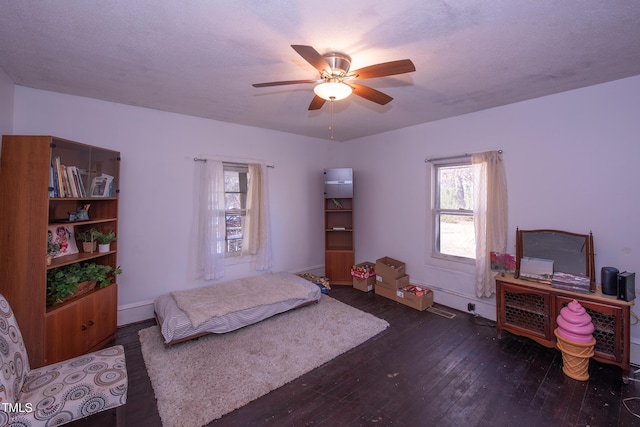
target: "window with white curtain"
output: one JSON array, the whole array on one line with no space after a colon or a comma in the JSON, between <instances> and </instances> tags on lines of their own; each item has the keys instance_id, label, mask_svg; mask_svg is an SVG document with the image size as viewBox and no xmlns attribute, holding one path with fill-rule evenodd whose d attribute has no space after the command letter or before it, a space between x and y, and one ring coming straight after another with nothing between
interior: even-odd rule
<instances>
[{"instance_id":1,"label":"window with white curtain","mask_svg":"<svg viewBox=\"0 0 640 427\"><path fill-rule=\"evenodd\" d=\"M471 262L475 259L476 251L474 220L474 183L471 156L448 161L433 161L433 168L434 198L433 203L433 227L434 231L433 252L434 256L445 259Z\"/></svg>"},{"instance_id":2,"label":"window with white curtain","mask_svg":"<svg viewBox=\"0 0 640 427\"><path fill-rule=\"evenodd\" d=\"M198 251L197 277L202 277L208 280L217 279L224 276L226 260L232 263L251 261L256 271L268 271L272 266L271 241L269 219L269 203L265 165L253 163L235 163L225 162L215 159L200 159L201 163L199 193L197 229Z\"/></svg>"},{"instance_id":3,"label":"window with white curtain","mask_svg":"<svg viewBox=\"0 0 640 427\"><path fill-rule=\"evenodd\" d=\"M489 151L470 155L448 157L437 159L426 159L431 163L433 236L432 257L471 263L475 264L475 277L476 297L491 297L495 292L495 276L490 267L490 252L506 252L507 220L507 186L505 170L501 155L503 151Z\"/></svg>"}]
</instances>

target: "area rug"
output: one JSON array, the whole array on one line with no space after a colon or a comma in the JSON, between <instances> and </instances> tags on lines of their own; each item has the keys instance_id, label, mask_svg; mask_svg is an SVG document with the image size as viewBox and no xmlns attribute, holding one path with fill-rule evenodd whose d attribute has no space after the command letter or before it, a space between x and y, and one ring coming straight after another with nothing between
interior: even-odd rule
<instances>
[{"instance_id":1,"label":"area rug","mask_svg":"<svg viewBox=\"0 0 640 427\"><path fill-rule=\"evenodd\" d=\"M142 353L157 400L158 410L164 427L202 426L250 402L287 383L366 341L386 329L389 325L386 321L340 302L323 294L319 303L284 313L250 326L222 335L211 335L165 348L157 325L139 331Z\"/></svg>"}]
</instances>

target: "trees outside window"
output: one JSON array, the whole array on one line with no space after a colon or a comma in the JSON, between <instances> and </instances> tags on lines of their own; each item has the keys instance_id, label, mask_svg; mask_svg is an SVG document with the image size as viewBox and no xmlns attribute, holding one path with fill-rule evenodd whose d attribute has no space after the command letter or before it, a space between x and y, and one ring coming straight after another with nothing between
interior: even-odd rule
<instances>
[{"instance_id":1,"label":"trees outside window","mask_svg":"<svg viewBox=\"0 0 640 427\"><path fill-rule=\"evenodd\" d=\"M453 163L434 164L435 181L434 214L434 249L436 254L446 258L475 259L476 253L476 248L474 222L474 216L473 172L470 158Z\"/></svg>"}]
</instances>

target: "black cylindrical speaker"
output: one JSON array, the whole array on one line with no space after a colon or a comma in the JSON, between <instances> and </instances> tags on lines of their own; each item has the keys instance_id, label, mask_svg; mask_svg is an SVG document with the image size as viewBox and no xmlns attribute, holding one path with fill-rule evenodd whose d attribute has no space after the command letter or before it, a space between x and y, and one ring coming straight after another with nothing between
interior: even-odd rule
<instances>
[{"instance_id":1,"label":"black cylindrical speaker","mask_svg":"<svg viewBox=\"0 0 640 427\"><path fill-rule=\"evenodd\" d=\"M617 295L618 291L617 287L619 270L613 267L602 267L601 272L601 277L602 295Z\"/></svg>"}]
</instances>

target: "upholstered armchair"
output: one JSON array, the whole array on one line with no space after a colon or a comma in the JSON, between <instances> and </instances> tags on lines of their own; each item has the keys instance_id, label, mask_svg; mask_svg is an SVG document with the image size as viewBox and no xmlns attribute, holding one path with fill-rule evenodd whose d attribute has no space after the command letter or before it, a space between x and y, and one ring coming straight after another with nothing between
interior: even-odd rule
<instances>
[{"instance_id":1,"label":"upholstered armchair","mask_svg":"<svg viewBox=\"0 0 640 427\"><path fill-rule=\"evenodd\" d=\"M0 296L0 426L46 426L61 425L112 408L116 408L118 424L122 423L124 416L123 411L127 396L128 382L124 350L123 346L115 346L84 355L58 363L30 370L27 352L17 322L9 304L4 296Z\"/></svg>"}]
</instances>

